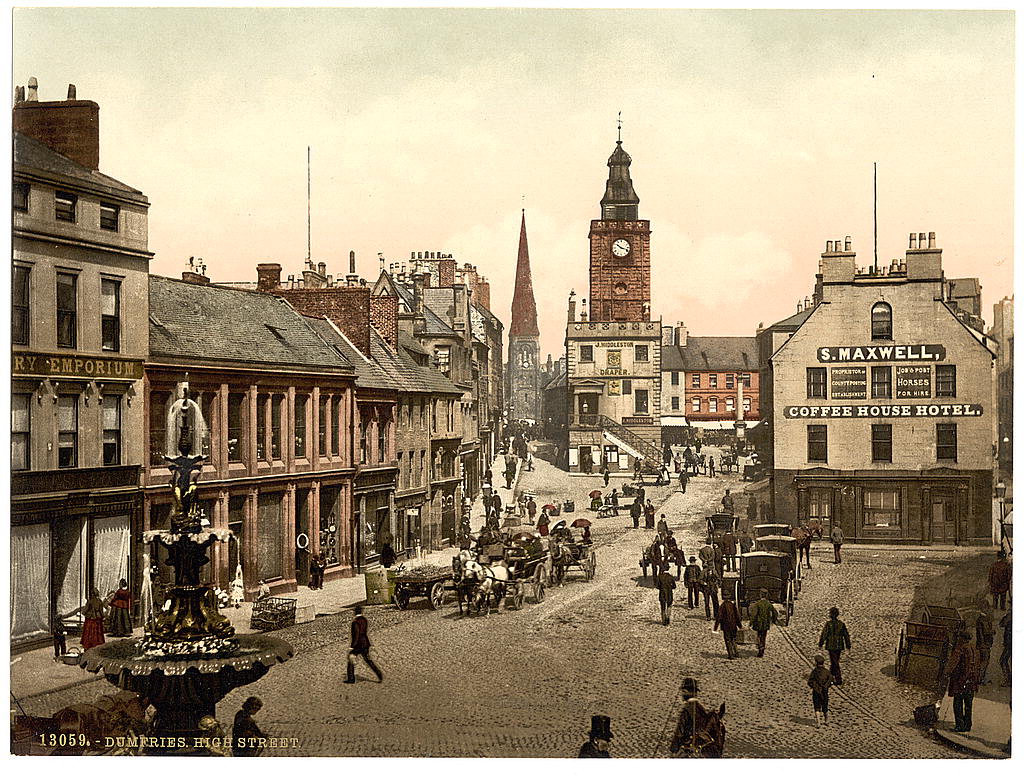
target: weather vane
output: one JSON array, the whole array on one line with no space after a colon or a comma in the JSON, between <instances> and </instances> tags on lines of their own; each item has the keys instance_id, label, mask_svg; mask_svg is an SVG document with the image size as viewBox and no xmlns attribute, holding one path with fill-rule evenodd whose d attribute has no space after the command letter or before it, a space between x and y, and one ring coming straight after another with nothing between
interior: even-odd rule
<instances>
[{"instance_id":1,"label":"weather vane","mask_svg":"<svg viewBox=\"0 0 1024 775\"><path fill-rule=\"evenodd\" d=\"M621 142L621 135L622 123L621 116L622 112L620 110L618 113L618 123L617 121L618 129L618 142L622 143Z\"/></svg>"}]
</instances>

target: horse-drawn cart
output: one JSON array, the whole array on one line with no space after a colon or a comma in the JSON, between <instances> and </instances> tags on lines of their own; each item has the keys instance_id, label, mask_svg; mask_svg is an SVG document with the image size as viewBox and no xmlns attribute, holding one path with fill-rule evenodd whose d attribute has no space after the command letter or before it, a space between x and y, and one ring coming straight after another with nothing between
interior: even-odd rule
<instances>
[{"instance_id":1,"label":"horse-drawn cart","mask_svg":"<svg viewBox=\"0 0 1024 775\"><path fill-rule=\"evenodd\" d=\"M553 578L556 583L563 584L569 568L576 568L584 574L584 580L589 581L596 576L596 554L592 545L579 542L566 542L557 542L553 548Z\"/></svg>"},{"instance_id":2,"label":"horse-drawn cart","mask_svg":"<svg viewBox=\"0 0 1024 775\"><path fill-rule=\"evenodd\" d=\"M740 569L736 592L738 604L742 611L760 598L760 590L764 589L768 591L768 599L774 604L780 607L782 615L781 624L787 625L794 611L794 574L791 557L787 554L776 552L756 551L740 555Z\"/></svg>"},{"instance_id":3,"label":"horse-drawn cart","mask_svg":"<svg viewBox=\"0 0 1024 775\"><path fill-rule=\"evenodd\" d=\"M756 551L775 552L789 555L794 572L794 597L798 597L802 583L801 568L799 561L798 540L788 535L761 535L756 538L754 542Z\"/></svg>"},{"instance_id":4,"label":"horse-drawn cart","mask_svg":"<svg viewBox=\"0 0 1024 775\"><path fill-rule=\"evenodd\" d=\"M719 512L711 515L707 518L707 542L713 544L720 543L726 533L738 534L738 530L739 516L732 513Z\"/></svg>"},{"instance_id":5,"label":"horse-drawn cart","mask_svg":"<svg viewBox=\"0 0 1024 775\"><path fill-rule=\"evenodd\" d=\"M440 610L449 599L449 595L452 591L453 569L437 566L423 566L401 572L394 577L394 600L397 607L403 610L407 608L411 599L415 597L425 597L433 610Z\"/></svg>"}]
</instances>

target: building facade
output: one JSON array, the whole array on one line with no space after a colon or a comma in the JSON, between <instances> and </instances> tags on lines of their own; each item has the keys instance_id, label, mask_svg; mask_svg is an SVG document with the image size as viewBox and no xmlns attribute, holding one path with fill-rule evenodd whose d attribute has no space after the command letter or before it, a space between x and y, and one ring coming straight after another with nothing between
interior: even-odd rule
<instances>
[{"instance_id":1,"label":"building facade","mask_svg":"<svg viewBox=\"0 0 1024 775\"><path fill-rule=\"evenodd\" d=\"M19 100L13 110L14 141L12 245L11 402L11 643L17 647L48 638L54 620L59 618L72 630L82 623L80 609L93 586L105 595L124 577L137 591L140 577L134 572L142 508L140 472L145 457L143 363L148 351L148 200L141 192L99 172L99 105L70 96L64 101L40 102L32 86L27 100Z\"/></svg>"},{"instance_id":2,"label":"building facade","mask_svg":"<svg viewBox=\"0 0 1024 775\"><path fill-rule=\"evenodd\" d=\"M1003 298L993 306L993 324L989 334L998 344L996 367L998 426L997 430L998 462L999 470L1006 476L1011 476L1013 468L1013 367L1014 355L1013 296Z\"/></svg>"},{"instance_id":3,"label":"building facade","mask_svg":"<svg viewBox=\"0 0 1024 775\"><path fill-rule=\"evenodd\" d=\"M994 352L989 339L962 320L949 296L933 234L914 236L904 260L880 271L859 271L849 243L830 242L821 257L820 300L771 355L774 468L772 486L776 519L791 523L813 517L840 525L849 541L966 544L990 542L994 430L993 373Z\"/></svg>"},{"instance_id":4,"label":"building facade","mask_svg":"<svg viewBox=\"0 0 1024 775\"><path fill-rule=\"evenodd\" d=\"M535 425L542 420L541 408L539 331L536 306L533 289L524 210L522 214L514 292L512 301L507 370L508 388L507 392L509 416L512 421Z\"/></svg>"}]
</instances>

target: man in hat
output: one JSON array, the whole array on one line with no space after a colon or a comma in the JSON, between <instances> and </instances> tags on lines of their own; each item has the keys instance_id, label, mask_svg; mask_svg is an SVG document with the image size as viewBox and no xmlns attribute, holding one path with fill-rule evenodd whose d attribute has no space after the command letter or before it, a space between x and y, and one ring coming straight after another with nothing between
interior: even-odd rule
<instances>
[{"instance_id":1,"label":"man in hat","mask_svg":"<svg viewBox=\"0 0 1024 775\"><path fill-rule=\"evenodd\" d=\"M733 599L731 591L724 591L722 601L718 608L713 630L721 629L724 638L728 659L737 658L736 638L738 629L742 628L740 613Z\"/></svg>"},{"instance_id":2,"label":"man in hat","mask_svg":"<svg viewBox=\"0 0 1024 775\"><path fill-rule=\"evenodd\" d=\"M721 500L723 512L730 514L734 513L734 501L729 489L725 489L725 494Z\"/></svg>"},{"instance_id":3,"label":"man in hat","mask_svg":"<svg viewBox=\"0 0 1024 775\"><path fill-rule=\"evenodd\" d=\"M610 717L602 715L593 715L591 721L591 728L588 742L584 743L579 752L578 758L612 758L608 748L613 735L610 729Z\"/></svg>"},{"instance_id":4,"label":"man in hat","mask_svg":"<svg viewBox=\"0 0 1024 775\"><path fill-rule=\"evenodd\" d=\"M842 686L843 680L840 665L840 657L843 650L849 650L851 646L850 638L847 627L838 617L840 612L837 607L832 607L829 612L829 621L824 625L819 640L818 647L828 651L830 659L830 672L836 686Z\"/></svg>"},{"instance_id":5,"label":"man in hat","mask_svg":"<svg viewBox=\"0 0 1024 775\"><path fill-rule=\"evenodd\" d=\"M721 584L719 576L715 567L706 565L703 569L702 578L702 588L704 596L704 602L706 614L706 619L710 621L713 615L717 618L719 610L719 600L718 591Z\"/></svg>"},{"instance_id":6,"label":"man in hat","mask_svg":"<svg viewBox=\"0 0 1024 775\"><path fill-rule=\"evenodd\" d=\"M535 523L537 512L537 505L535 499L531 496L527 496L527 501L526 506L528 518L528 524L532 525Z\"/></svg>"},{"instance_id":7,"label":"man in hat","mask_svg":"<svg viewBox=\"0 0 1024 775\"><path fill-rule=\"evenodd\" d=\"M355 616L351 625L351 633L350 650L347 661L347 673L345 683L355 683L355 664L357 656L361 656L365 662L375 674L379 682L383 681L383 673L369 655L371 645L368 635L368 621L363 615L363 606L356 606L354 610Z\"/></svg>"},{"instance_id":8,"label":"man in hat","mask_svg":"<svg viewBox=\"0 0 1024 775\"><path fill-rule=\"evenodd\" d=\"M824 657L819 654L815 656L815 666L808 678L807 683L812 691L812 700L817 726L827 725L827 719L829 699L829 688L833 682L832 674L824 666Z\"/></svg>"},{"instance_id":9,"label":"man in hat","mask_svg":"<svg viewBox=\"0 0 1024 775\"><path fill-rule=\"evenodd\" d=\"M678 477L680 492L685 493L687 489L689 475L685 467L680 467Z\"/></svg>"},{"instance_id":10,"label":"man in hat","mask_svg":"<svg viewBox=\"0 0 1024 775\"><path fill-rule=\"evenodd\" d=\"M656 527L657 532L660 537L665 537L668 533L668 527L666 518L664 514L661 514Z\"/></svg>"},{"instance_id":11,"label":"man in hat","mask_svg":"<svg viewBox=\"0 0 1024 775\"><path fill-rule=\"evenodd\" d=\"M691 556L684 572L684 582L687 588L688 596L688 608L692 609L699 605L702 573L701 569L697 564L697 557Z\"/></svg>"},{"instance_id":12,"label":"man in hat","mask_svg":"<svg viewBox=\"0 0 1024 775\"><path fill-rule=\"evenodd\" d=\"M638 530L641 515L643 510L642 501L638 496L631 505L630 508L630 513L633 523L633 528Z\"/></svg>"},{"instance_id":13,"label":"man in hat","mask_svg":"<svg viewBox=\"0 0 1024 775\"><path fill-rule=\"evenodd\" d=\"M842 529L838 523L834 523L830 532L830 540L833 546L834 552L834 563L839 564L842 562L841 557L841 547L845 539Z\"/></svg>"},{"instance_id":14,"label":"man in hat","mask_svg":"<svg viewBox=\"0 0 1024 775\"><path fill-rule=\"evenodd\" d=\"M660 571L655 575L655 583L658 589L661 614L663 625L668 626L670 623L671 608L673 603L673 591L676 586L676 581L668 571L667 562L660 567Z\"/></svg>"},{"instance_id":15,"label":"man in hat","mask_svg":"<svg viewBox=\"0 0 1024 775\"><path fill-rule=\"evenodd\" d=\"M1004 611L1006 607L1006 598L1011 586L1012 568L1006 557L1006 551L999 550L996 561L989 568L989 588L992 599L993 606Z\"/></svg>"},{"instance_id":16,"label":"man in hat","mask_svg":"<svg viewBox=\"0 0 1024 775\"><path fill-rule=\"evenodd\" d=\"M965 630L958 633L959 641L948 661L946 671L948 678L948 695L952 697L955 723L953 732L970 732L972 727L972 712L974 695L978 688L980 673L978 652L973 643L970 633Z\"/></svg>"},{"instance_id":17,"label":"man in hat","mask_svg":"<svg viewBox=\"0 0 1024 775\"><path fill-rule=\"evenodd\" d=\"M760 591L760 599L750 607L750 626L757 634L758 657L763 657L765 652L767 635L770 627L778 621L777 613L769 598L769 591L763 587Z\"/></svg>"}]
</instances>

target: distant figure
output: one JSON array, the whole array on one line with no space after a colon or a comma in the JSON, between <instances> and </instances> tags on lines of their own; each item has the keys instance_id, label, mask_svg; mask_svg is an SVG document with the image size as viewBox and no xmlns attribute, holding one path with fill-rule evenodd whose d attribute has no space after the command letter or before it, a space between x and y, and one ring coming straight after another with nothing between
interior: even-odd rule
<instances>
[{"instance_id":1,"label":"distant figure","mask_svg":"<svg viewBox=\"0 0 1024 775\"><path fill-rule=\"evenodd\" d=\"M738 570L738 561L736 556L737 546L736 539L732 532L727 531L723 536L722 541L722 550L725 566L728 570L733 571Z\"/></svg>"},{"instance_id":2,"label":"distant figure","mask_svg":"<svg viewBox=\"0 0 1024 775\"><path fill-rule=\"evenodd\" d=\"M694 447L696 454L700 455L702 447L702 442L700 437L694 438Z\"/></svg>"},{"instance_id":3,"label":"distant figure","mask_svg":"<svg viewBox=\"0 0 1024 775\"><path fill-rule=\"evenodd\" d=\"M763 657L765 652L767 635L772 625L777 623L778 617L774 606L768 598L768 589L760 589L760 599L750 607L750 626L757 634L758 657Z\"/></svg>"},{"instance_id":4,"label":"distant figure","mask_svg":"<svg viewBox=\"0 0 1024 775\"><path fill-rule=\"evenodd\" d=\"M843 679L840 664L840 657L843 650L849 650L851 646L850 638L846 624L838 618L840 612L837 607L832 607L829 612L829 620L824 626L819 638L818 647L823 648L829 653L830 661L830 672L836 686L843 686Z\"/></svg>"},{"instance_id":5,"label":"distant figure","mask_svg":"<svg viewBox=\"0 0 1024 775\"><path fill-rule=\"evenodd\" d=\"M680 492L685 493L687 489L689 475L683 466L679 471L678 477Z\"/></svg>"},{"instance_id":6,"label":"distant figure","mask_svg":"<svg viewBox=\"0 0 1024 775\"><path fill-rule=\"evenodd\" d=\"M245 588L241 564L236 565L236 575L230 583L230 602L235 608L239 608L245 600Z\"/></svg>"},{"instance_id":7,"label":"distant figure","mask_svg":"<svg viewBox=\"0 0 1024 775\"><path fill-rule=\"evenodd\" d=\"M1006 610L1006 597L1011 587L1012 573L1012 567L1007 560L1005 550L999 550L996 561L990 566L988 579L989 583L989 589L994 607L1002 610Z\"/></svg>"},{"instance_id":8,"label":"distant figure","mask_svg":"<svg viewBox=\"0 0 1024 775\"><path fill-rule=\"evenodd\" d=\"M59 661L67 654L66 635L66 628L59 614L53 617L51 629L54 653L54 661Z\"/></svg>"},{"instance_id":9,"label":"distant figure","mask_svg":"<svg viewBox=\"0 0 1024 775\"><path fill-rule=\"evenodd\" d=\"M315 590L323 588L323 581L326 564L319 552L315 552L311 555L310 562L310 569L309 588Z\"/></svg>"},{"instance_id":10,"label":"distant figure","mask_svg":"<svg viewBox=\"0 0 1024 775\"><path fill-rule=\"evenodd\" d=\"M724 512L730 514L734 514L734 501L729 489L725 489L725 494L721 500L722 507Z\"/></svg>"},{"instance_id":11,"label":"distant figure","mask_svg":"<svg viewBox=\"0 0 1024 775\"><path fill-rule=\"evenodd\" d=\"M92 588L85 605L75 612L81 611L84 618L83 628L80 642L83 649L87 650L95 646L105 643L104 632L104 617L107 607L96 588Z\"/></svg>"},{"instance_id":12,"label":"distant figure","mask_svg":"<svg viewBox=\"0 0 1024 775\"><path fill-rule=\"evenodd\" d=\"M719 596L720 578L714 566L704 566L701 582L702 589L704 596L704 602L707 620L711 620L713 615L717 620L719 609Z\"/></svg>"},{"instance_id":13,"label":"distant figure","mask_svg":"<svg viewBox=\"0 0 1024 775\"><path fill-rule=\"evenodd\" d=\"M362 656L364 661L376 675L379 683L383 681L382 672L369 655L371 644L368 637L368 621L363 615L363 606L356 606L354 610L355 614L351 627L350 651L347 660L347 675L344 683L355 683L355 664L357 656Z\"/></svg>"},{"instance_id":14,"label":"distant figure","mask_svg":"<svg viewBox=\"0 0 1024 775\"><path fill-rule=\"evenodd\" d=\"M236 713L232 729L232 752L235 757L257 757L265 750L265 746L259 744L266 741L266 736L252 718L264 705L259 698L252 696L245 700L241 709Z\"/></svg>"},{"instance_id":15,"label":"distant figure","mask_svg":"<svg viewBox=\"0 0 1024 775\"><path fill-rule=\"evenodd\" d=\"M612 758L608 748L613 735L610 729L610 717L601 715L593 715L592 719L588 742L584 743L579 752L578 758Z\"/></svg>"},{"instance_id":16,"label":"distant figure","mask_svg":"<svg viewBox=\"0 0 1024 775\"><path fill-rule=\"evenodd\" d=\"M127 579L120 579L119 588L115 591L110 600L110 634L115 637L129 637L132 633L132 625L131 612L132 596L128 588Z\"/></svg>"},{"instance_id":17,"label":"distant figure","mask_svg":"<svg viewBox=\"0 0 1024 775\"><path fill-rule=\"evenodd\" d=\"M663 537L668 534L669 530L666 519L663 513L657 523L657 531L659 536Z\"/></svg>"},{"instance_id":18,"label":"distant figure","mask_svg":"<svg viewBox=\"0 0 1024 775\"><path fill-rule=\"evenodd\" d=\"M527 502L527 508L528 522L531 526L535 523L537 514L537 505L534 498L530 497Z\"/></svg>"},{"instance_id":19,"label":"distant figure","mask_svg":"<svg viewBox=\"0 0 1024 775\"><path fill-rule=\"evenodd\" d=\"M630 508L630 513L633 523L633 528L638 530L639 526L640 518L643 510L642 502L638 496L631 505Z\"/></svg>"},{"instance_id":20,"label":"distant figure","mask_svg":"<svg viewBox=\"0 0 1024 775\"><path fill-rule=\"evenodd\" d=\"M972 712L974 695L979 685L979 656L968 632L960 630L958 643L948 660L946 670L948 678L948 695L952 697L955 723L953 732L970 732L972 727Z\"/></svg>"},{"instance_id":21,"label":"distant figure","mask_svg":"<svg viewBox=\"0 0 1024 775\"><path fill-rule=\"evenodd\" d=\"M702 570L697 564L697 557L691 556L683 574L683 581L687 588L688 598L688 608L692 609L699 605L702 574Z\"/></svg>"},{"instance_id":22,"label":"distant figure","mask_svg":"<svg viewBox=\"0 0 1024 775\"><path fill-rule=\"evenodd\" d=\"M607 488L609 484L610 478L610 472L606 464L605 464L602 469L604 487Z\"/></svg>"},{"instance_id":23,"label":"distant figure","mask_svg":"<svg viewBox=\"0 0 1024 775\"><path fill-rule=\"evenodd\" d=\"M830 540L833 546L834 552L834 564L841 564L841 547L844 541L844 537L843 532L838 523L832 525L830 533Z\"/></svg>"},{"instance_id":24,"label":"distant figure","mask_svg":"<svg viewBox=\"0 0 1024 775\"><path fill-rule=\"evenodd\" d=\"M541 509L541 513L537 521L537 529L541 536L547 536L549 531L550 518L547 506L545 506Z\"/></svg>"},{"instance_id":25,"label":"distant figure","mask_svg":"<svg viewBox=\"0 0 1024 775\"><path fill-rule=\"evenodd\" d=\"M1011 681L1012 677L1011 672L1012 650L1011 644L1012 636L1012 609L1000 618L999 625L1003 631L1002 651L999 660L999 664L1003 672L1004 679L1002 686L1006 687L1011 685Z\"/></svg>"},{"instance_id":26,"label":"distant figure","mask_svg":"<svg viewBox=\"0 0 1024 775\"><path fill-rule=\"evenodd\" d=\"M676 581L667 570L666 564L655 577L655 583L658 589L659 595L659 601L663 626L668 626L670 623L671 608L673 603L673 591L676 586Z\"/></svg>"},{"instance_id":27,"label":"distant figure","mask_svg":"<svg viewBox=\"0 0 1024 775\"><path fill-rule=\"evenodd\" d=\"M807 528L806 523L793 528L791 535L796 541L796 545L798 549L798 565L806 558L806 568L811 569L810 557L811 533Z\"/></svg>"},{"instance_id":28,"label":"distant figure","mask_svg":"<svg viewBox=\"0 0 1024 775\"><path fill-rule=\"evenodd\" d=\"M713 629L722 631L725 643L728 658L733 659L737 657L736 639L738 629L742 629L741 616L730 592L724 592L722 601L718 609Z\"/></svg>"},{"instance_id":29,"label":"distant figure","mask_svg":"<svg viewBox=\"0 0 1024 775\"><path fill-rule=\"evenodd\" d=\"M975 638L980 660L979 671L979 684L988 684L986 677L995 638L995 626L991 615L992 605L987 599L983 599L980 605L980 611L975 623Z\"/></svg>"},{"instance_id":30,"label":"distant figure","mask_svg":"<svg viewBox=\"0 0 1024 775\"><path fill-rule=\"evenodd\" d=\"M715 460L713 456L709 456L708 468L708 472L709 478L716 478L716 469Z\"/></svg>"},{"instance_id":31,"label":"distant figure","mask_svg":"<svg viewBox=\"0 0 1024 775\"><path fill-rule=\"evenodd\" d=\"M380 555L380 564L386 569L392 567L395 563L397 559L396 553L392 545L392 539L390 535L386 535L383 539Z\"/></svg>"},{"instance_id":32,"label":"distant figure","mask_svg":"<svg viewBox=\"0 0 1024 775\"><path fill-rule=\"evenodd\" d=\"M832 674L824 666L824 657L820 654L815 656L815 665L808 678L807 683L812 691L812 700L817 726L827 725L827 719L829 699L829 688L833 682Z\"/></svg>"},{"instance_id":33,"label":"distant figure","mask_svg":"<svg viewBox=\"0 0 1024 775\"><path fill-rule=\"evenodd\" d=\"M655 529L655 516L656 510L651 501L649 499L644 507L645 529Z\"/></svg>"},{"instance_id":34,"label":"distant figure","mask_svg":"<svg viewBox=\"0 0 1024 775\"><path fill-rule=\"evenodd\" d=\"M617 509L619 505L619 496L617 488L613 488L610 496L610 500L611 506L617 510ZM617 512L616 510L616 516Z\"/></svg>"}]
</instances>

